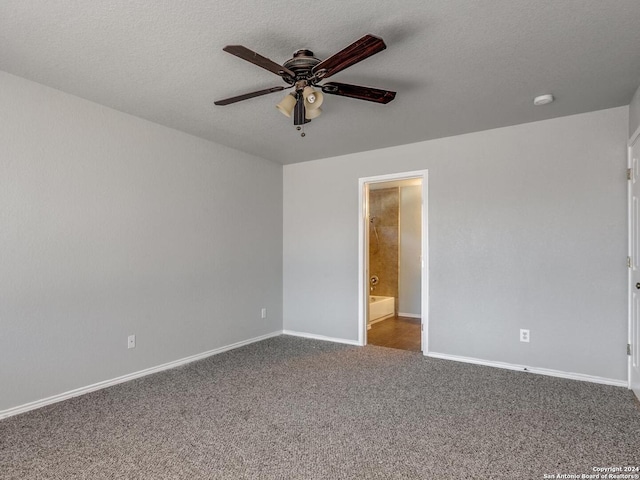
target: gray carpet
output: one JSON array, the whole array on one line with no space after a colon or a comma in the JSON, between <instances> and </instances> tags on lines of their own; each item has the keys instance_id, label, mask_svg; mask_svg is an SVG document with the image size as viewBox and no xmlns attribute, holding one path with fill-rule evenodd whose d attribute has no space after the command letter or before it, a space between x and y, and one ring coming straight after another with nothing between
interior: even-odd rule
<instances>
[{"instance_id":1,"label":"gray carpet","mask_svg":"<svg viewBox=\"0 0 640 480\"><path fill-rule=\"evenodd\" d=\"M542 479L544 474L592 474L592 467L640 465L640 410L631 393L626 389L425 358L421 354L371 346L361 348L290 337L277 337L179 368L123 384L0 421L0 478L5 479L462 479Z\"/></svg>"}]
</instances>

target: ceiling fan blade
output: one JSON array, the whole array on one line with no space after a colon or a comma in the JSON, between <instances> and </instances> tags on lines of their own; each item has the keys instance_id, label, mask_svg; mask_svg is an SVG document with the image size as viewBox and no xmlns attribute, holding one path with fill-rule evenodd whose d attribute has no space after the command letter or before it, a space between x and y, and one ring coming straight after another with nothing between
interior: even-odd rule
<instances>
[{"instance_id":1,"label":"ceiling fan blade","mask_svg":"<svg viewBox=\"0 0 640 480\"><path fill-rule=\"evenodd\" d=\"M287 68L265 57L264 57L241 45L228 45L223 48L223 51L227 52L249 62L283 77L290 77L295 78L295 73Z\"/></svg>"},{"instance_id":2,"label":"ceiling fan blade","mask_svg":"<svg viewBox=\"0 0 640 480\"><path fill-rule=\"evenodd\" d=\"M283 90L288 87L280 86L274 87L249 93L221 100L215 101L214 104L221 106L227 105L248 99Z\"/></svg>"},{"instance_id":3,"label":"ceiling fan blade","mask_svg":"<svg viewBox=\"0 0 640 480\"><path fill-rule=\"evenodd\" d=\"M344 96L369 101L378 103L387 104L395 98L396 92L369 87L347 84L334 82L330 82L321 86L322 93Z\"/></svg>"},{"instance_id":4,"label":"ceiling fan blade","mask_svg":"<svg viewBox=\"0 0 640 480\"><path fill-rule=\"evenodd\" d=\"M327 78L342 70L359 62L385 49L386 45L382 39L371 34L367 34L358 40L334 55L316 65L312 71L320 78ZM323 69L327 72L322 73Z\"/></svg>"}]
</instances>

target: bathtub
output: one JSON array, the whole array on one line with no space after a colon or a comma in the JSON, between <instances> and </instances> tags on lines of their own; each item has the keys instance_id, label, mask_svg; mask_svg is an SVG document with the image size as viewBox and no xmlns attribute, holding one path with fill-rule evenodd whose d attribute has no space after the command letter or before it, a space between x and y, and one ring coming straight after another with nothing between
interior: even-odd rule
<instances>
[{"instance_id":1,"label":"bathtub","mask_svg":"<svg viewBox=\"0 0 640 480\"><path fill-rule=\"evenodd\" d=\"M395 297L375 296L371 295L369 305L369 318L368 323L371 324L385 319L394 316L395 312Z\"/></svg>"}]
</instances>

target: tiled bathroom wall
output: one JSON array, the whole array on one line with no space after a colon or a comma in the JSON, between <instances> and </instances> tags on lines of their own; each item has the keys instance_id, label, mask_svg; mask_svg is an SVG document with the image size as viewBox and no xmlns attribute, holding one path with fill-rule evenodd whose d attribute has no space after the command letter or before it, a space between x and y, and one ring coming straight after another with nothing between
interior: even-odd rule
<instances>
[{"instance_id":1,"label":"tiled bathroom wall","mask_svg":"<svg viewBox=\"0 0 640 480\"><path fill-rule=\"evenodd\" d=\"M369 277L376 276L380 279L371 294L383 296L395 297L396 313L398 302L398 273L399 221L399 187L373 190L369 191L369 213L370 217L369 228Z\"/></svg>"}]
</instances>

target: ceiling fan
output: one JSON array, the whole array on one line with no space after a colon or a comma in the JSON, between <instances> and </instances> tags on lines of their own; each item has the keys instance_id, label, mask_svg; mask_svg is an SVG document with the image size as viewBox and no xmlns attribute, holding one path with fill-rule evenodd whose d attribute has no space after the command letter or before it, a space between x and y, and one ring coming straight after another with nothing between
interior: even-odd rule
<instances>
[{"instance_id":1,"label":"ceiling fan","mask_svg":"<svg viewBox=\"0 0 640 480\"><path fill-rule=\"evenodd\" d=\"M280 76L289 86L277 86L221 100L215 101L215 105L227 105L252 98L284 90L288 88L295 88L276 107L287 117L293 116L293 122L299 131L301 126L319 116L321 112L320 106L323 101L323 94L337 95L385 104L395 99L396 92L369 87L335 82L330 82L320 85L319 82L385 49L386 45L382 39L371 34L367 34L339 52L324 60L317 59L311 50L305 49L297 50L291 58L281 65L241 45L224 46L223 50ZM321 91L314 90L314 86L319 87Z\"/></svg>"}]
</instances>

